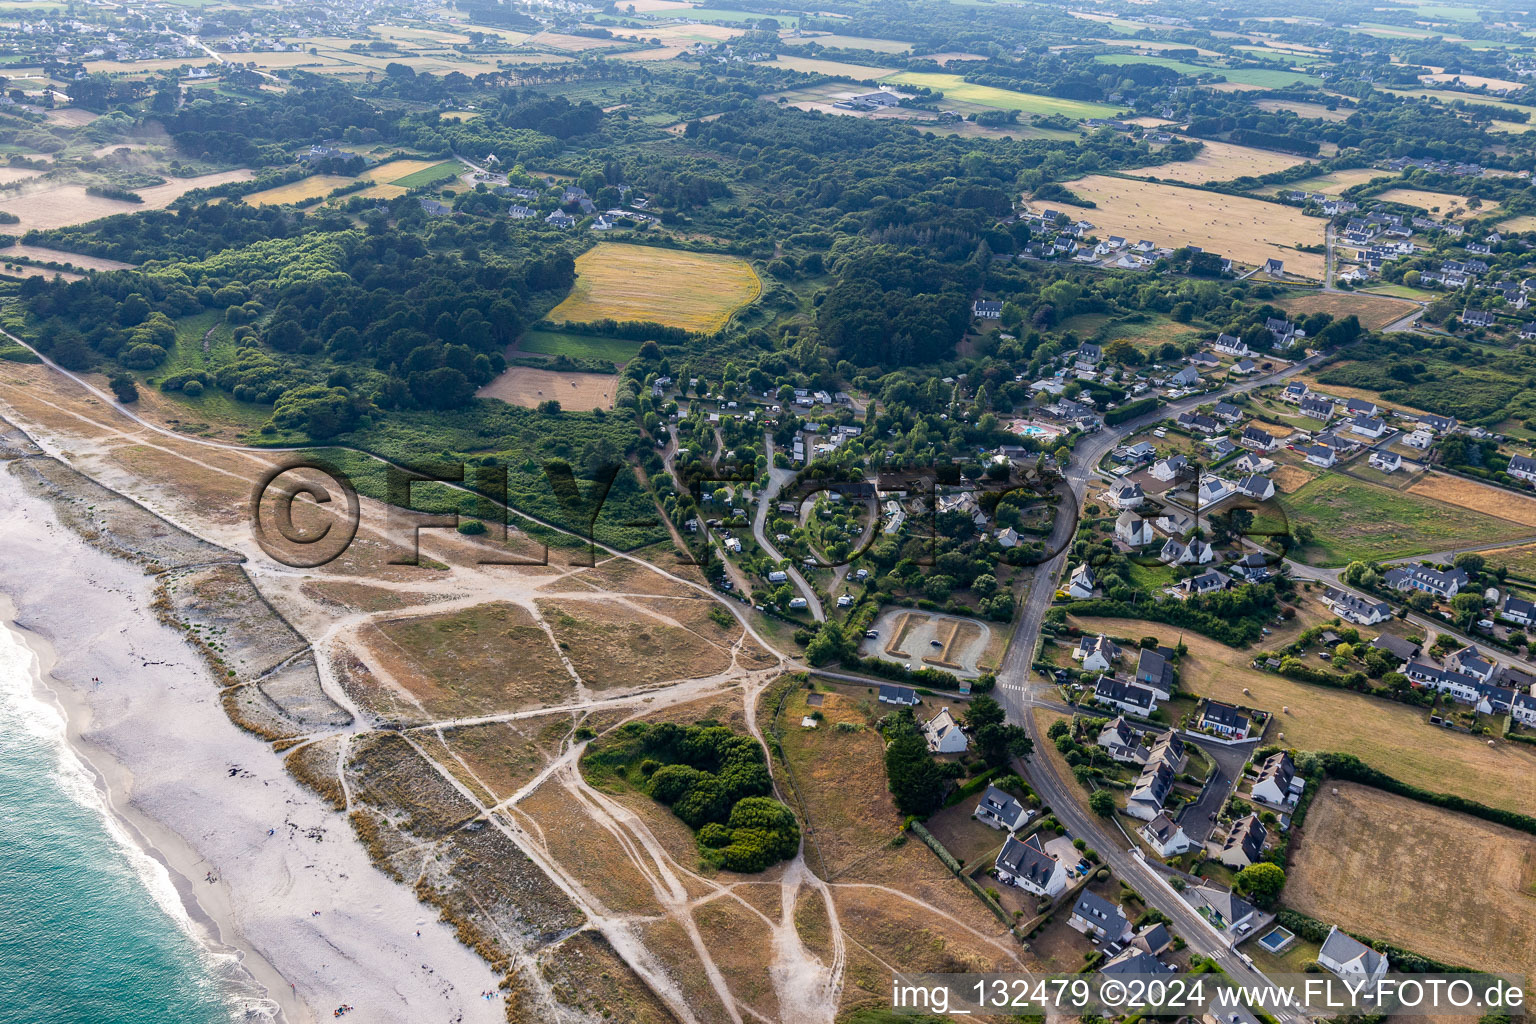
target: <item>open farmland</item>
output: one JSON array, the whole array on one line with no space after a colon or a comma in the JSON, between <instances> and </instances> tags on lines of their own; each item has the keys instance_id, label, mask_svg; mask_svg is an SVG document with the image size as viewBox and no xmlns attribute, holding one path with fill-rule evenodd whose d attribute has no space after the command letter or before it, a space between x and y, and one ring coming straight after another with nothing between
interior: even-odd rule
<instances>
[{"instance_id":1,"label":"open farmland","mask_svg":"<svg viewBox=\"0 0 1536 1024\"><path fill-rule=\"evenodd\" d=\"M1354 314L1367 330L1377 330L1411 313L1418 307L1414 303L1385 296L1373 296L1351 293L1308 292L1288 297L1277 302L1277 306L1298 317L1305 317L1317 312L1327 313L1338 319Z\"/></svg>"},{"instance_id":2,"label":"open farmland","mask_svg":"<svg viewBox=\"0 0 1536 1024\"><path fill-rule=\"evenodd\" d=\"M1299 117L1332 121L1345 121L1351 111L1345 108L1331 109L1322 104L1288 100L1265 99L1256 101L1254 105L1261 109L1272 112L1289 111L1296 113Z\"/></svg>"},{"instance_id":3,"label":"open farmland","mask_svg":"<svg viewBox=\"0 0 1536 1024\"><path fill-rule=\"evenodd\" d=\"M7 226L7 232L19 237L30 231L77 225L115 214L164 208L188 191L252 178L250 170L236 170L186 178L172 178L164 185L135 189L144 202L133 203L89 195L81 185L61 185L0 199L0 209L15 214L20 223Z\"/></svg>"},{"instance_id":4,"label":"open farmland","mask_svg":"<svg viewBox=\"0 0 1536 1024\"><path fill-rule=\"evenodd\" d=\"M1519 494L1503 489L1456 477L1431 472L1420 476L1407 489L1409 493L1435 499L1449 504L1482 512L1531 527L1536 527L1536 498Z\"/></svg>"},{"instance_id":5,"label":"open farmland","mask_svg":"<svg viewBox=\"0 0 1536 1024\"><path fill-rule=\"evenodd\" d=\"M763 286L749 263L736 257L634 245L606 243L594 247L576 258L577 278L570 294L548 314L552 321L587 322L608 319L619 321L647 321L694 331L715 331L724 326L736 310L757 299Z\"/></svg>"},{"instance_id":6,"label":"open farmland","mask_svg":"<svg viewBox=\"0 0 1536 1024\"><path fill-rule=\"evenodd\" d=\"M1291 521L1312 526L1316 539L1303 553L1309 564L1341 566L1355 560L1377 560L1494 543L1529 536L1530 527L1430 498L1397 491L1333 474L1315 480L1288 497L1283 506Z\"/></svg>"},{"instance_id":7,"label":"open farmland","mask_svg":"<svg viewBox=\"0 0 1536 1024\"><path fill-rule=\"evenodd\" d=\"M867 66L832 60L781 55L771 62L759 62L764 66L772 66L811 74L848 77L857 80L875 80L883 78L894 73L892 69Z\"/></svg>"},{"instance_id":8,"label":"open farmland","mask_svg":"<svg viewBox=\"0 0 1536 1024\"><path fill-rule=\"evenodd\" d=\"M1101 236L1118 235L1133 239L1145 238L1161 246L1197 245L1247 265L1259 265L1271 257L1284 260L1288 272L1321 280L1325 258L1320 254L1299 252L1294 245L1323 243L1323 221L1305 216L1299 209L1253 199L1184 188L1177 185L1147 182L1101 175L1094 175L1065 183L1074 193L1097 204L1097 208L1083 212Z\"/></svg>"},{"instance_id":9,"label":"open farmland","mask_svg":"<svg viewBox=\"0 0 1536 1024\"><path fill-rule=\"evenodd\" d=\"M1100 103L1053 97L969 83L959 75L919 72L901 72L882 79L886 84L922 86L943 91L945 105L957 102L1005 110L1016 110L1024 113L1045 115L1062 114L1070 118L1109 117L1119 112L1121 108Z\"/></svg>"},{"instance_id":10,"label":"open farmland","mask_svg":"<svg viewBox=\"0 0 1536 1024\"><path fill-rule=\"evenodd\" d=\"M1202 146L1195 159L1129 170L1130 175L1196 184L1231 180L1243 176L1256 176L1281 171L1305 162L1303 157L1243 146L1215 140L1201 140Z\"/></svg>"},{"instance_id":11,"label":"open farmland","mask_svg":"<svg viewBox=\"0 0 1536 1024\"><path fill-rule=\"evenodd\" d=\"M1460 219L1473 215L1474 211L1468 208L1466 198L1452 194L1405 188L1394 188L1378 194L1375 198L1381 201L1402 204L1417 207L1440 216L1447 216ZM1485 201L1475 214L1482 215L1497 209L1499 204L1492 201Z\"/></svg>"},{"instance_id":12,"label":"open farmland","mask_svg":"<svg viewBox=\"0 0 1536 1024\"><path fill-rule=\"evenodd\" d=\"M1348 188L1369 182L1378 178L1397 177L1393 172L1375 168L1352 168L1333 171L1281 185L1269 186L1262 190L1262 194L1274 194L1283 190L1290 191L1294 190L1323 193L1329 195L1338 195Z\"/></svg>"},{"instance_id":13,"label":"open farmland","mask_svg":"<svg viewBox=\"0 0 1536 1024\"><path fill-rule=\"evenodd\" d=\"M1349 753L1393 777L1433 792L1450 793L1509 810L1530 811L1530 779L1536 771L1536 748L1505 742L1489 748L1485 739L1429 725L1426 710L1349 691L1298 682L1251 668L1252 650L1238 650L1186 630L1181 636L1190 653L1179 662L1181 685L1190 692L1269 711L1275 715L1264 742L1280 742L1296 749ZM1122 619L1072 618L1084 631L1139 637L1145 624ZM1173 627L1156 627L1169 634Z\"/></svg>"},{"instance_id":14,"label":"open farmland","mask_svg":"<svg viewBox=\"0 0 1536 1024\"><path fill-rule=\"evenodd\" d=\"M908 52L912 48L912 44L904 41L836 34L801 37L801 41L812 41L824 47L857 50L867 50L877 52L899 54Z\"/></svg>"},{"instance_id":15,"label":"open farmland","mask_svg":"<svg viewBox=\"0 0 1536 1024\"><path fill-rule=\"evenodd\" d=\"M633 358L641 343L637 341L556 331L530 330L517 341L514 347L516 352L555 356L564 355L577 359L597 359L622 364Z\"/></svg>"},{"instance_id":16,"label":"open farmland","mask_svg":"<svg viewBox=\"0 0 1536 1024\"><path fill-rule=\"evenodd\" d=\"M1454 965L1531 976L1536 964L1536 837L1378 790L1349 783L1333 783L1315 798L1291 855L1284 902L1311 916ZM1476 864L1476 870L1446 870L1448 863Z\"/></svg>"},{"instance_id":17,"label":"open farmland","mask_svg":"<svg viewBox=\"0 0 1536 1024\"><path fill-rule=\"evenodd\" d=\"M1222 75L1229 84L1243 88L1266 89L1277 89L1296 84L1316 84L1320 81L1314 76L1299 72L1249 68L1234 69L1215 66L1194 64L1167 57L1120 54L1102 54L1095 58L1096 62L1115 65L1148 64L1167 68L1183 75L1196 76L1204 74Z\"/></svg>"},{"instance_id":18,"label":"open farmland","mask_svg":"<svg viewBox=\"0 0 1536 1024\"><path fill-rule=\"evenodd\" d=\"M1473 88L1487 87L1491 89L1518 91L1524 87L1526 83L1511 80L1453 73L1440 73L1420 76L1420 80L1427 84L1441 84L1459 81L1463 85Z\"/></svg>"},{"instance_id":19,"label":"open farmland","mask_svg":"<svg viewBox=\"0 0 1536 1024\"><path fill-rule=\"evenodd\" d=\"M353 183L354 179L343 175L321 174L314 175L245 196L244 202L252 206L293 204L326 196L336 189Z\"/></svg>"},{"instance_id":20,"label":"open farmland","mask_svg":"<svg viewBox=\"0 0 1536 1024\"><path fill-rule=\"evenodd\" d=\"M612 408L619 376L611 374L554 371L514 365L476 392L479 397L497 398L512 404L533 408L548 400L558 401L562 409L581 411Z\"/></svg>"}]
</instances>

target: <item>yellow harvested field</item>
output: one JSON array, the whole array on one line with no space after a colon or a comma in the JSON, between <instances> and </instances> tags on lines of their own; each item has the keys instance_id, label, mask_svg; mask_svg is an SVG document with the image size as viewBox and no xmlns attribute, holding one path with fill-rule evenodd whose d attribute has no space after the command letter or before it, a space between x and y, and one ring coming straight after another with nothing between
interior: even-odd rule
<instances>
[{"instance_id":1,"label":"yellow harvested field","mask_svg":"<svg viewBox=\"0 0 1536 1024\"><path fill-rule=\"evenodd\" d=\"M363 171L358 177L363 179L385 184L394 182L425 169L436 166L440 161L433 160L399 159L381 164Z\"/></svg>"},{"instance_id":2,"label":"yellow harvested field","mask_svg":"<svg viewBox=\"0 0 1536 1024\"><path fill-rule=\"evenodd\" d=\"M363 197L372 198L388 201L405 194L409 190L403 187L391 184L377 184L350 194Z\"/></svg>"},{"instance_id":3,"label":"yellow harvested field","mask_svg":"<svg viewBox=\"0 0 1536 1024\"><path fill-rule=\"evenodd\" d=\"M1188 631L1180 636L1190 652L1180 663L1181 687L1193 693L1274 713L1263 741L1303 750L1349 753L1388 775L1431 792L1456 794L1495 807L1529 813L1532 779L1536 771L1536 748L1504 741L1488 747L1486 738L1429 725L1427 710L1350 691L1302 683L1250 667L1255 651L1235 649ZM1178 632L1172 627L1123 619L1073 617L1072 621L1086 631L1121 636L1161 635L1166 643ZM1378 631L1367 627L1361 634L1373 638Z\"/></svg>"},{"instance_id":4,"label":"yellow harvested field","mask_svg":"<svg viewBox=\"0 0 1536 1024\"><path fill-rule=\"evenodd\" d=\"M1515 217L1499 222L1497 227L1506 232L1515 232L1536 231L1536 215L1527 214Z\"/></svg>"},{"instance_id":5,"label":"yellow harvested field","mask_svg":"<svg viewBox=\"0 0 1536 1024\"><path fill-rule=\"evenodd\" d=\"M1282 463L1272 474L1272 479L1280 493L1293 493L1312 481L1316 475L1301 467Z\"/></svg>"},{"instance_id":6,"label":"yellow harvested field","mask_svg":"<svg viewBox=\"0 0 1536 1024\"><path fill-rule=\"evenodd\" d=\"M810 74L820 74L847 77L859 80L876 80L894 73L894 69L874 67L830 60L789 56L779 56L775 61L759 62L761 66L772 66Z\"/></svg>"},{"instance_id":7,"label":"yellow harvested field","mask_svg":"<svg viewBox=\"0 0 1536 1024\"><path fill-rule=\"evenodd\" d=\"M68 263L77 268L103 271L131 269L133 264L98 257L22 244L16 244L0 249L0 260L8 261L15 258L25 258L41 262L49 262Z\"/></svg>"},{"instance_id":8,"label":"yellow harvested field","mask_svg":"<svg viewBox=\"0 0 1536 1024\"><path fill-rule=\"evenodd\" d=\"M244 203L253 206L290 204L325 196L336 189L353 183L354 179L343 175L320 174L304 178L245 196Z\"/></svg>"},{"instance_id":9,"label":"yellow harvested field","mask_svg":"<svg viewBox=\"0 0 1536 1024\"><path fill-rule=\"evenodd\" d=\"M1356 168L1335 171L1289 183L1283 186L1277 185L1260 190L1260 194L1276 194L1283 190L1287 191L1296 190L1336 195L1348 188L1369 182L1376 178L1397 176L1391 172L1372 168Z\"/></svg>"},{"instance_id":10,"label":"yellow harvested field","mask_svg":"<svg viewBox=\"0 0 1536 1024\"><path fill-rule=\"evenodd\" d=\"M1281 171L1305 162L1303 157L1252 148L1214 140L1201 140L1202 148L1194 159L1175 163L1129 170L1128 175L1199 184L1230 180L1247 175L1255 176Z\"/></svg>"},{"instance_id":11,"label":"yellow harvested field","mask_svg":"<svg viewBox=\"0 0 1536 1024\"><path fill-rule=\"evenodd\" d=\"M763 286L749 263L734 256L695 253L647 246L601 243L576 258L577 277L571 292L549 315L550 320L576 322L612 319L619 321L647 321L694 331L713 331L723 328L735 311L759 298Z\"/></svg>"},{"instance_id":12,"label":"yellow harvested field","mask_svg":"<svg viewBox=\"0 0 1536 1024\"><path fill-rule=\"evenodd\" d=\"M605 374L551 371L528 367L513 366L476 392L479 397L495 398L532 409L545 401L556 400L564 410L587 411L612 408L615 389L619 380L617 374Z\"/></svg>"},{"instance_id":13,"label":"yellow harvested field","mask_svg":"<svg viewBox=\"0 0 1536 1024\"><path fill-rule=\"evenodd\" d=\"M571 52L579 52L591 49L601 49L614 46L623 45L619 40L571 35L552 32L539 32L527 41L532 45L539 45Z\"/></svg>"},{"instance_id":14,"label":"yellow harvested field","mask_svg":"<svg viewBox=\"0 0 1536 1024\"><path fill-rule=\"evenodd\" d=\"M1467 207L1467 198L1452 194L1405 188L1394 188L1378 194L1375 198L1381 201L1415 206L1439 215L1460 218L1472 215L1473 211ZM1484 200L1476 215L1483 215L1499 207L1497 201Z\"/></svg>"},{"instance_id":15,"label":"yellow harvested field","mask_svg":"<svg viewBox=\"0 0 1536 1024\"><path fill-rule=\"evenodd\" d=\"M29 168L7 167L0 167L0 184L7 184L39 177L46 172Z\"/></svg>"},{"instance_id":16,"label":"yellow harvested field","mask_svg":"<svg viewBox=\"0 0 1536 1024\"><path fill-rule=\"evenodd\" d=\"M1408 492L1530 526L1536 527L1536 499L1499 488L1464 479L1431 472L1420 477L1407 488Z\"/></svg>"},{"instance_id":17,"label":"yellow harvested field","mask_svg":"<svg viewBox=\"0 0 1536 1024\"><path fill-rule=\"evenodd\" d=\"M1527 83L1517 81L1479 76L1448 73L1440 73L1420 76L1420 82L1439 84L1459 80L1464 85L1474 88L1484 87L1501 90L1521 90ZM1469 97L1469 101L1475 101L1476 97Z\"/></svg>"},{"instance_id":18,"label":"yellow harvested field","mask_svg":"<svg viewBox=\"0 0 1536 1024\"><path fill-rule=\"evenodd\" d=\"M845 49L858 49L889 53L907 53L911 48L911 44L903 41L835 34L798 37L800 42L811 41L825 47ZM732 34L739 33L739 29L735 29Z\"/></svg>"},{"instance_id":19,"label":"yellow harvested field","mask_svg":"<svg viewBox=\"0 0 1536 1024\"><path fill-rule=\"evenodd\" d=\"M1331 121L1344 121L1354 111L1343 108L1330 110L1323 104L1285 100L1266 99L1253 102L1259 108L1271 112L1290 111L1303 118Z\"/></svg>"},{"instance_id":20,"label":"yellow harvested field","mask_svg":"<svg viewBox=\"0 0 1536 1024\"><path fill-rule=\"evenodd\" d=\"M924 54L920 55L922 59L931 60L946 68L951 62L960 61L984 61L989 59L982 55L960 51L947 51L938 53Z\"/></svg>"},{"instance_id":21,"label":"yellow harvested field","mask_svg":"<svg viewBox=\"0 0 1536 1024\"><path fill-rule=\"evenodd\" d=\"M1095 175L1065 183L1073 193L1095 202L1098 208L1082 211L1100 237L1116 235L1134 239L1148 239L1161 246L1194 245L1254 267L1273 257L1284 261L1288 273L1319 280L1324 274L1324 255L1297 251L1294 247L1302 244L1321 245L1324 241L1324 220L1305 216L1300 209L1254 199L1202 191L1169 184L1146 182L1102 175ZM1029 204L1038 208L1050 204Z\"/></svg>"},{"instance_id":22,"label":"yellow harvested field","mask_svg":"<svg viewBox=\"0 0 1536 1024\"><path fill-rule=\"evenodd\" d=\"M1285 298L1275 303L1288 312L1303 317L1320 312L1327 313L1336 318L1355 315L1368 330L1377 330L1413 312L1419 306L1409 301L1390 297L1337 292L1331 293L1311 292Z\"/></svg>"},{"instance_id":23,"label":"yellow harvested field","mask_svg":"<svg viewBox=\"0 0 1536 1024\"><path fill-rule=\"evenodd\" d=\"M269 68L326 67L340 65L348 62L336 57L324 53L310 54L306 50L299 52L290 51L278 52L235 52L220 55L233 62L248 63L254 62L258 68Z\"/></svg>"},{"instance_id":24,"label":"yellow harvested field","mask_svg":"<svg viewBox=\"0 0 1536 1024\"><path fill-rule=\"evenodd\" d=\"M610 59L638 62L659 61L672 59L686 51L687 47L682 45L654 47L648 49L615 54L611 55Z\"/></svg>"},{"instance_id":25,"label":"yellow harvested field","mask_svg":"<svg viewBox=\"0 0 1536 1024\"><path fill-rule=\"evenodd\" d=\"M1536 972L1536 838L1515 830L1360 785L1337 782L1316 797L1290 853L1284 902L1304 913L1369 938L1380 939L1452 965L1529 976ZM1448 870L1457 863L1475 864L1475 870Z\"/></svg>"},{"instance_id":26,"label":"yellow harvested field","mask_svg":"<svg viewBox=\"0 0 1536 1024\"><path fill-rule=\"evenodd\" d=\"M739 26L728 26L697 23L665 24L657 26L648 26L637 34L642 40L660 39L663 45L689 45L699 42L722 42L740 34L743 29Z\"/></svg>"},{"instance_id":27,"label":"yellow harvested field","mask_svg":"<svg viewBox=\"0 0 1536 1024\"><path fill-rule=\"evenodd\" d=\"M20 219L18 224L8 226L7 232L19 237L31 230L43 230L86 223L110 215L164 208L186 192L238 180L250 180L252 171L242 169L182 179L172 179L163 185L135 190L143 199L141 204L88 195L81 185L61 185L25 193L0 200L0 209L13 213Z\"/></svg>"}]
</instances>

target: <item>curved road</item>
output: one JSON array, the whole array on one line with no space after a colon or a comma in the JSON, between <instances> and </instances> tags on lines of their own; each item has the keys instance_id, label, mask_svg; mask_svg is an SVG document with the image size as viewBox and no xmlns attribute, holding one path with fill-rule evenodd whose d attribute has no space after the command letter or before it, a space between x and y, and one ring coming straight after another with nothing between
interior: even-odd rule
<instances>
[{"instance_id":1,"label":"curved road","mask_svg":"<svg viewBox=\"0 0 1536 1024\"><path fill-rule=\"evenodd\" d=\"M777 468L773 464L775 449L771 432L765 432L765 444L768 462L768 484L759 497L753 523L753 535L757 542L773 560L784 563L784 570L799 593L806 601L810 612L816 622L825 622L825 611L818 595L791 561L786 559L766 536L765 526L768 510L784 486L795 478L794 470Z\"/></svg>"}]
</instances>

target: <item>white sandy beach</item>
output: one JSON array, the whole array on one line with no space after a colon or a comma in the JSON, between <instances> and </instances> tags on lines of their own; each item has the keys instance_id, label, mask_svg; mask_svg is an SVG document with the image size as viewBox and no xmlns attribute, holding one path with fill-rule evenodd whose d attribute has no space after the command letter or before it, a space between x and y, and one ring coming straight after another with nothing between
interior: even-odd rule
<instances>
[{"instance_id":1,"label":"white sandy beach","mask_svg":"<svg viewBox=\"0 0 1536 1024\"><path fill-rule=\"evenodd\" d=\"M499 980L406 886L396 884L372 866L345 819L289 777L272 749L229 722L201 659L150 611L152 581L136 567L101 554L56 521L47 503L30 495L0 466L0 590L47 670L46 685L68 718L71 741L96 774L111 806L149 853L166 866L203 938L215 950L239 952L246 968L289 1024L332 1019L335 1007L352 1004L357 1022L504 1022L503 1000L482 998Z\"/></svg>"}]
</instances>

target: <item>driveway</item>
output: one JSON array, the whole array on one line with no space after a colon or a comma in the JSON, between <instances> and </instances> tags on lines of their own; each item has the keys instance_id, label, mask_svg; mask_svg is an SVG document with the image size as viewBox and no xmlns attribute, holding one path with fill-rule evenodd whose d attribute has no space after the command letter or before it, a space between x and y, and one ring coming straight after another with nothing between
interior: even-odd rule
<instances>
[{"instance_id":1,"label":"driveway","mask_svg":"<svg viewBox=\"0 0 1536 1024\"><path fill-rule=\"evenodd\" d=\"M1178 823L1191 838L1202 844L1208 839L1216 824L1212 815L1218 813L1241 779L1244 766L1259 743L1259 739L1235 746L1216 743L1206 743L1184 736L1185 743L1197 748L1211 760L1215 767L1215 771L1196 802L1186 805L1178 818Z\"/></svg>"}]
</instances>

